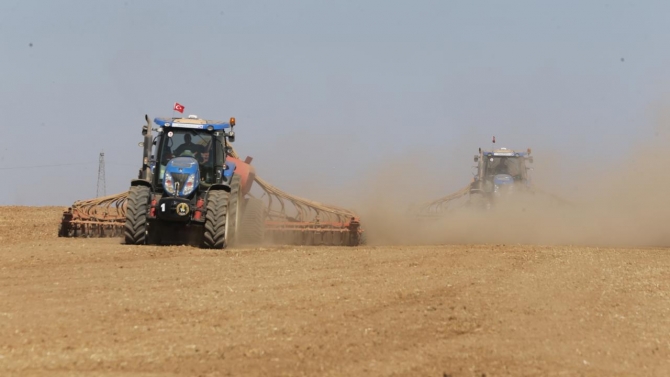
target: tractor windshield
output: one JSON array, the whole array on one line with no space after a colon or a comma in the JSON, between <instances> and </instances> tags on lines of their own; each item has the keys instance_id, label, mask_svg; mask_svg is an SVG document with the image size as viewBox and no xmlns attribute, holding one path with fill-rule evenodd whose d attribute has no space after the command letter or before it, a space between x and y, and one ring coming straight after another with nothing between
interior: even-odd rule
<instances>
[{"instance_id":1,"label":"tractor windshield","mask_svg":"<svg viewBox=\"0 0 670 377\"><path fill-rule=\"evenodd\" d=\"M192 157L197 160L200 166L201 182L208 184L212 184L216 182L216 167L220 168L223 164L224 155L221 143L217 133L213 133L188 129L171 129L164 131L162 136L157 157L159 161L160 170L157 176L158 183L162 182L163 177L166 165L172 159L176 157Z\"/></svg>"},{"instance_id":2,"label":"tractor windshield","mask_svg":"<svg viewBox=\"0 0 670 377\"><path fill-rule=\"evenodd\" d=\"M496 156L494 157L488 157L485 162L485 175L490 176L500 174L508 174L517 179L524 179L526 171L525 161L523 157L504 157Z\"/></svg>"}]
</instances>

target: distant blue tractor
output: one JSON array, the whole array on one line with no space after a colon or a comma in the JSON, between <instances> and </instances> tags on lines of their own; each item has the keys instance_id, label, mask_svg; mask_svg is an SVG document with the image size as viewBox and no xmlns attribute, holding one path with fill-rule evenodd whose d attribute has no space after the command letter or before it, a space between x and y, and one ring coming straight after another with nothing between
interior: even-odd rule
<instances>
[{"instance_id":1,"label":"distant blue tractor","mask_svg":"<svg viewBox=\"0 0 670 377\"><path fill-rule=\"evenodd\" d=\"M479 154L474 156L474 160L477 164L477 173L469 189L469 201L471 205L482 206L489 208L499 201L521 192L529 192L531 188L531 181L527 164L533 162L530 149L525 152L519 152L505 148L496 149L491 151L483 151L479 148Z\"/></svg>"}]
</instances>

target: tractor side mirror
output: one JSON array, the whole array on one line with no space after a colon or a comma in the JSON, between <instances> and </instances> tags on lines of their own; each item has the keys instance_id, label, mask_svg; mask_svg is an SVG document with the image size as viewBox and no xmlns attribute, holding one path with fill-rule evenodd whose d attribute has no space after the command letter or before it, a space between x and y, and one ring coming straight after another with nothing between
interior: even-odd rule
<instances>
[{"instance_id":1,"label":"tractor side mirror","mask_svg":"<svg viewBox=\"0 0 670 377\"><path fill-rule=\"evenodd\" d=\"M478 162L479 158L478 154L477 156L476 154L474 157L474 162Z\"/></svg>"},{"instance_id":2,"label":"tractor side mirror","mask_svg":"<svg viewBox=\"0 0 670 377\"><path fill-rule=\"evenodd\" d=\"M227 133L226 134L227 139L228 137L228 141L233 142L235 141L235 134L232 130Z\"/></svg>"}]
</instances>

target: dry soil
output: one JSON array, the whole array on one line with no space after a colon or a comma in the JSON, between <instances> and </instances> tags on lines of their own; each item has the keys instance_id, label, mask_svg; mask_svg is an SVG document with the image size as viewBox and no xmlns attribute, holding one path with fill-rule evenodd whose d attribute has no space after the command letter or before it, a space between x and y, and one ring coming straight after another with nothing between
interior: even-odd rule
<instances>
[{"instance_id":1,"label":"dry soil","mask_svg":"<svg viewBox=\"0 0 670 377\"><path fill-rule=\"evenodd\" d=\"M670 376L670 251L659 248L606 248L569 246L469 245L334 247L264 247L211 252L189 247L139 247L122 245L120 239L67 239L55 237L61 207L0 207L0 375L83 376L478 376L529 375Z\"/></svg>"}]
</instances>

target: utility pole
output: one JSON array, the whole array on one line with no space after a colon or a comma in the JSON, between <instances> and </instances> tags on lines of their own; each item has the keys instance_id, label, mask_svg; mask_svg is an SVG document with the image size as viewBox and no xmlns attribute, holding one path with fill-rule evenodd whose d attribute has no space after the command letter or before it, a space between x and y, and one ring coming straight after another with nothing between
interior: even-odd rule
<instances>
[{"instance_id":1,"label":"utility pole","mask_svg":"<svg viewBox=\"0 0 670 377\"><path fill-rule=\"evenodd\" d=\"M104 196L106 196L105 170L104 151L100 153L99 158L98 180L97 183L97 197Z\"/></svg>"}]
</instances>

